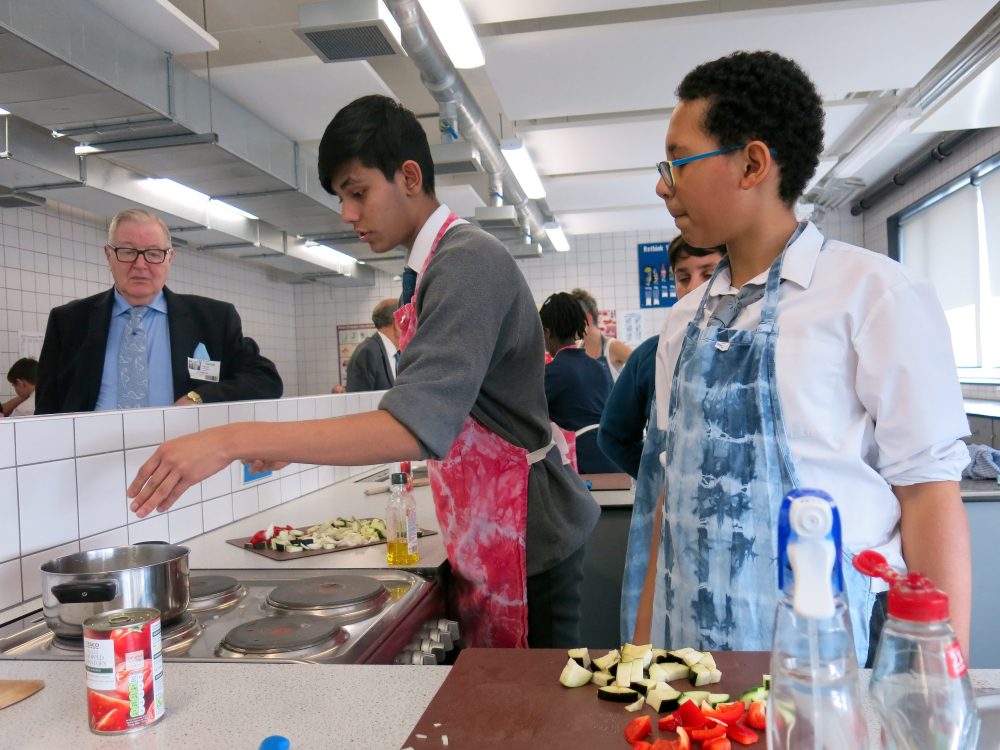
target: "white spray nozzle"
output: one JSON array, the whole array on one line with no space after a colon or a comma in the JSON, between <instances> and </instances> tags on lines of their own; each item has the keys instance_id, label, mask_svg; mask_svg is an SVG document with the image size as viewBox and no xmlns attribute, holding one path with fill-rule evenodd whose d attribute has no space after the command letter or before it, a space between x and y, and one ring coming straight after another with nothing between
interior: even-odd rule
<instances>
[{"instance_id":1,"label":"white spray nozzle","mask_svg":"<svg viewBox=\"0 0 1000 750\"><path fill-rule=\"evenodd\" d=\"M789 524L795 536L788 543L788 560L793 572L793 607L796 613L804 617L816 619L833 617L835 611L835 603L831 583L831 578L836 552L831 533L833 526L833 512L828 502L819 498L801 497L792 502L789 513Z\"/></svg>"}]
</instances>

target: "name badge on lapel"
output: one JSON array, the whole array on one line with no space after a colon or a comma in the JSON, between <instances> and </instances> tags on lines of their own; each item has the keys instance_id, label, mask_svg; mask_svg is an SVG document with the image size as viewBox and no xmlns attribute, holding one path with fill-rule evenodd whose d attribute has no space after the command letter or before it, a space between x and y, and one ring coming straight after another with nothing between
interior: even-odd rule
<instances>
[{"instance_id":1,"label":"name badge on lapel","mask_svg":"<svg viewBox=\"0 0 1000 750\"><path fill-rule=\"evenodd\" d=\"M211 360L207 349L203 343L199 343L195 349L192 357L188 357L188 365L189 377L192 379L213 382L218 382L220 378L221 366L221 362Z\"/></svg>"}]
</instances>

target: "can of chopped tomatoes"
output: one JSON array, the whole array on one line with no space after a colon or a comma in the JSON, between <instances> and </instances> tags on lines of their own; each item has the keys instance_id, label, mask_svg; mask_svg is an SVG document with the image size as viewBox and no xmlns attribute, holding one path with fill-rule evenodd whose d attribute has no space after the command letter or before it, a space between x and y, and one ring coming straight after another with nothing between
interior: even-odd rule
<instances>
[{"instance_id":1,"label":"can of chopped tomatoes","mask_svg":"<svg viewBox=\"0 0 1000 750\"><path fill-rule=\"evenodd\" d=\"M86 619L83 624L89 728L97 734L121 734L135 732L153 724L164 715L165 705L164 701L160 614L156 609L135 608L109 611Z\"/></svg>"}]
</instances>

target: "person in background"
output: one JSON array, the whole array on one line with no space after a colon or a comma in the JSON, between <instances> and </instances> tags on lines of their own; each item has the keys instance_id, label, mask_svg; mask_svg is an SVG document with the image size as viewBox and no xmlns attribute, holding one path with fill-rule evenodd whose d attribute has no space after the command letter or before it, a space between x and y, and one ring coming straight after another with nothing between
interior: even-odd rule
<instances>
[{"instance_id":1,"label":"person in background","mask_svg":"<svg viewBox=\"0 0 1000 750\"><path fill-rule=\"evenodd\" d=\"M254 470L294 463L361 465L427 458L435 507L451 569L449 591L466 645L505 647L574 647L578 642L584 548L600 511L562 450L557 449L545 401L542 327L528 285L506 247L481 229L459 219L435 197L433 164L425 131L413 113L388 97L371 95L356 100L338 112L323 135L319 150L319 182L340 200L343 217L374 252L382 254L402 244L407 249L401 309L397 311L402 354L395 384L381 399L378 410L339 418L291 423L227 424L164 443L139 470L128 489L132 511L141 516L169 509L186 488L240 459L252 461Z\"/></svg>"},{"instance_id":2,"label":"person in background","mask_svg":"<svg viewBox=\"0 0 1000 750\"><path fill-rule=\"evenodd\" d=\"M649 338L633 351L613 387L602 414L597 439L602 452L633 478L637 478L644 437L655 387L655 355L659 340L658 334ZM687 244L681 235L670 242L668 253L669 264L675 278L678 300L709 280L725 253L725 247L694 248Z\"/></svg>"},{"instance_id":3,"label":"person in background","mask_svg":"<svg viewBox=\"0 0 1000 750\"><path fill-rule=\"evenodd\" d=\"M143 209L123 209L111 220L104 252L113 280L113 289L54 308L50 313L39 360L37 399L37 414L109 410L281 397L283 384L273 363L260 355L256 342L243 336L240 318L233 305L204 297L172 293L165 285L173 259L169 230L159 217Z\"/></svg>"},{"instance_id":4,"label":"person in background","mask_svg":"<svg viewBox=\"0 0 1000 750\"><path fill-rule=\"evenodd\" d=\"M545 367L545 392L550 419L562 429L575 432L578 469L581 474L618 472L618 467L603 454L597 444L597 429L611 386L611 380L605 367L575 345L582 336L588 322L577 300L569 294L563 292L551 295L542 304L539 315L543 329L546 349L553 357L553 361Z\"/></svg>"},{"instance_id":5,"label":"person in background","mask_svg":"<svg viewBox=\"0 0 1000 750\"><path fill-rule=\"evenodd\" d=\"M631 348L619 340L606 337L598 326L599 314L597 303L593 296L583 289L573 289L570 293L580 304L586 316L587 325L583 341L583 347L590 356L605 364L613 381L617 379L621 371L632 352Z\"/></svg>"},{"instance_id":6,"label":"person in background","mask_svg":"<svg viewBox=\"0 0 1000 750\"><path fill-rule=\"evenodd\" d=\"M7 374L7 379L14 389L15 397L4 403L0 407L3 417L17 417L30 416L35 413L35 394L37 378L37 361L33 358L20 358L12 365Z\"/></svg>"},{"instance_id":7,"label":"person in background","mask_svg":"<svg viewBox=\"0 0 1000 750\"><path fill-rule=\"evenodd\" d=\"M347 370L346 383L346 391L351 392L385 390L392 387L395 378L399 356L399 328L394 319L394 314L398 307L398 299L385 299L378 303L372 313L372 321L376 328L376 333L357 346L352 354Z\"/></svg>"},{"instance_id":8,"label":"person in background","mask_svg":"<svg viewBox=\"0 0 1000 750\"><path fill-rule=\"evenodd\" d=\"M839 505L844 551L842 570L859 663L873 656L886 596L852 567L850 557L865 549L879 549L895 567L921 571L950 596L951 617L963 649L968 646L971 599L970 533L957 482L970 454L959 438L969 433L946 320L932 284L885 256L824 237L814 223L797 221L794 208L823 151L823 106L814 84L796 63L773 52L738 52L695 67L680 83L665 142L667 160L660 163L657 190L686 241L697 247L725 245L728 252L711 281L669 309L660 337L650 434L661 424L665 440L647 439L640 468L623 585L622 627L639 642L737 650L769 650L778 591L774 557L778 510L783 496L796 486L826 490ZM653 469L668 446L665 476Z\"/></svg>"}]
</instances>

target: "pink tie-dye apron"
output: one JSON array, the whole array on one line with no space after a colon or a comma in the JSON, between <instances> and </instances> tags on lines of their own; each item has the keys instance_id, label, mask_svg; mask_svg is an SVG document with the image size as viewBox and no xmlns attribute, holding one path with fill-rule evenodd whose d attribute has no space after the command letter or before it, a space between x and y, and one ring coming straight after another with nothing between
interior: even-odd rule
<instances>
[{"instance_id":1,"label":"pink tie-dye apron","mask_svg":"<svg viewBox=\"0 0 1000 750\"><path fill-rule=\"evenodd\" d=\"M452 572L450 595L453 610L459 617L464 643L471 647L527 647L528 624L527 613L526 528L529 466L545 457L553 443L534 452L512 445L469 416L445 459L428 461L428 472L438 520ZM400 328L399 350L405 349L417 329L417 316L414 298L398 309L395 316ZM417 282L417 287L442 237L457 217L451 213L438 233Z\"/></svg>"}]
</instances>

